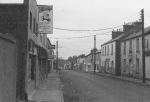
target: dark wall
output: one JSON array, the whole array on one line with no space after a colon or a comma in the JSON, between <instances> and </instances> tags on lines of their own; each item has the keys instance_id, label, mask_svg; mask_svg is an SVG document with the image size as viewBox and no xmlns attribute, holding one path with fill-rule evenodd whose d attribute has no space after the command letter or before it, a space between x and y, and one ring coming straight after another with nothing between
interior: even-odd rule
<instances>
[{"instance_id":1,"label":"dark wall","mask_svg":"<svg viewBox=\"0 0 150 102\"><path fill-rule=\"evenodd\" d=\"M17 54L17 94L17 98L24 99L26 97L25 94L25 77L26 61L27 45L27 41L28 35L27 30L28 24L27 26L28 21L27 23L28 16L27 11L27 7L23 5L7 4L0 4L0 32L5 34L6 33L10 33L17 41L17 49L18 47Z\"/></svg>"},{"instance_id":2,"label":"dark wall","mask_svg":"<svg viewBox=\"0 0 150 102\"><path fill-rule=\"evenodd\" d=\"M116 41L116 58L115 56L116 60L116 70L115 71L116 75L119 75L117 76L121 75L121 51L120 44L120 40Z\"/></svg>"},{"instance_id":3,"label":"dark wall","mask_svg":"<svg viewBox=\"0 0 150 102\"><path fill-rule=\"evenodd\" d=\"M16 102L16 76L17 72L16 63L16 48L15 41L12 41L16 39L14 39L12 40L8 38L12 37L7 34L7 35L0 34L0 49L1 47L0 54L0 102Z\"/></svg>"},{"instance_id":4,"label":"dark wall","mask_svg":"<svg viewBox=\"0 0 150 102\"><path fill-rule=\"evenodd\" d=\"M112 31L112 39L113 39L119 36L124 32L122 31L118 31L120 30L116 31Z\"/></svg>"},{"instance_id":5,"label":"dark wall","mask_svg":"<svg viewBox=\"0 0 150 102\"><path fill-rule=\"evenodd\" d=\"M0 32L3 33L8 33L13 34L13 36L17 39L22 40L26 40L27 36L27 11L25 6L23 5L0 5Z\"/></svg>"}]
</instances>

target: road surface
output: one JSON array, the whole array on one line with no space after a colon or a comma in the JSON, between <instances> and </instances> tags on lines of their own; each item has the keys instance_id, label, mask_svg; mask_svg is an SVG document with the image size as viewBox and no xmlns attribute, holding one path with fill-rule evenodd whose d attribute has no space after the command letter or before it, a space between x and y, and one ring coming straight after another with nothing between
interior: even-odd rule
<instances>
[{"instance_id":1,"label":"road surface","mask_svg":"<svg viewBox=\"0 0 150 102\"><path fill-rule=\"evenodd\" d=\"M61 71L60 74L61 80L63 84L63 91L65 102L150 102L150 89L149 87L145 87L141 85L137 84L130 83L126 81L119 80L112 78L99 76L97 75L87 73L74 71L70 70L63 70L65 71Z\"/></svg>"}]
</instances>

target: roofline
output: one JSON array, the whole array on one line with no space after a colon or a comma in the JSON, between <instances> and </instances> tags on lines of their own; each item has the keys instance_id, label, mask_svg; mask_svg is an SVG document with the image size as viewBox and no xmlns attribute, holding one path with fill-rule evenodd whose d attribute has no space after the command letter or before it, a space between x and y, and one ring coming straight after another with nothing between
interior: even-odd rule
<instances>
[{"instance_id":1,"label":"roofline","mask_svg":"<svg viewBox=\"0 0 150 102\"><path fill-rule=\"evenodd\" d=\"M120 42L127 41L128 40L137 38L142 36L142 34L138 35L130 38L124 39ZM145 35L143 36L148 35L150 34L150 32L148 32L144 34Z\"/></svg>"},{"instance_id":2,"label":"roofline","mask_svg":"<svg viewBox=\"0 0 150 102\"><path fill-rule=\"evenodd\" d=\"M0 3L0 6L23 6L25 4L23 3Z\"/></svg>"},{"instance_id":3,"label":"roofline","mask_svg":"<svg viewBox=\"0 0 150 102\"><path fill-rule=\"evenodd\" d=\"M116 41L117 40L114 40L112 39L103 44L100 46L103 46L107 44L109 44ZM114 41L110 41L112 40L113 40Z\"/></svg>"},{"instance_id":4,"label":"roofline","mask_svg":"<svg viewBox=\"0 0 150 102\"><path fill-rule=\"evenodd\" d=\"M124 38L121 42L131 39L138 38L136 37L141 37L142 36L142 32L140 31L138 32L135 33L139 33L140 32L140 34L132 37L130 38ZM143 34L145 35L149 35L150 34L150 30L148 30L148 31ZM131 35L129 33L129 35L127 37ZM144 29L146 29L145 27ZM148 27L147 26L147 28L148 28Z\"/></svg>"},{"instance_id":5,"label":"roofline","mask_svg":"<svg viewBox=\"0 0 150 102\"><path fill-rule=\"evenodd\" d=\"M91 55L93 53L90 53L85 56L86 57L87 57Z\"/></svg>"}]
</instances>

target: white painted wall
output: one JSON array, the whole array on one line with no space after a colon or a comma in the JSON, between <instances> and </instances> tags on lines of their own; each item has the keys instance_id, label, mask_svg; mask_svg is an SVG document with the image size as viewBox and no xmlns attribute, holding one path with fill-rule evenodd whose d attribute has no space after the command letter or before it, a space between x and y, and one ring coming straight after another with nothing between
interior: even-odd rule
<instances>
[{"instance_id":1,"label":"white painted wall","mask_svg":"<svg viewBox=\"0 0 150 102\"><path fill-rule=\"evenodd\" d=\"M150 79L150 56L145 56L145 68L146 74L146 78ZM145 36L145 38L148 42L148 50L150 50L150 34L149 34Z\"/></svg>"},{"instance_id":2,"label":"white painted wall","mask_svg":"<svg viewBox=\"0 0 150 102\"><path fill-rule=\"evenodd\" d=\"M127 75L139 78L142 78L142 38L140 37L136 37L136 38L130 39L122 42L121 45L121 74ZM130 43L130 40L132 40L132 52L133 53L129 54ZM137 52L137 38L139 39L139 52ZM124 42L126 42L126 54L124 54ZM137 66L138 64L137 59L139 59L139 71ZM126 59L126 64L124 64L124 59ZM132 60L131 63L128 61Z\"/></svg>"},{"instance_id":3,"label":"white painted wall","mask_svg":"<svg viewBox=\"0 0 150 102\"><path fill-rule=\"evenodd\" d=\"M115 61L116 52L115 54L116 50L116 42L115 41L110 43L109 43L105 45L104 45L101 46L102 50L101 55L101 65L104 69L105 71L109 73L115 74L115 69L116 65L115 67L116 63L116 59ZM108 62L109 68L107 67L106 66L105 64L107 59L109 59L109 64ZM113 71L110 72L109 69L111 68L111 64L112 60L114 64L113 65L112 69L111 70ZM108 48L107 46L109 45L109 54L107 54ZM105 54L105 47L106 45L106 57ZM111 49L111 45L113 44L113 49ZM113 55L111 55L111 51L113 50Z\"/></svg>"}]
</instances>

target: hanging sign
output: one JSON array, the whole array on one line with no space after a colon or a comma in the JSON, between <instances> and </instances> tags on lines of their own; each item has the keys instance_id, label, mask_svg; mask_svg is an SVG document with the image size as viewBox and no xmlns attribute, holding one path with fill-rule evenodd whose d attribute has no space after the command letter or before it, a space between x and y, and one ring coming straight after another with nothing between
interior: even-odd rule
<instances>
[{"instance_id":1,"label":"hanging sign","mask_svg":"<svg viewBox=\"0 0 150 102\"><path fill-rule=\"evenodd\" d=\"M39 10L39 33L42 34L52 34L53 32L53 6L44 5L40 5L38 6Z\"/></svg>"}]
</instances>

